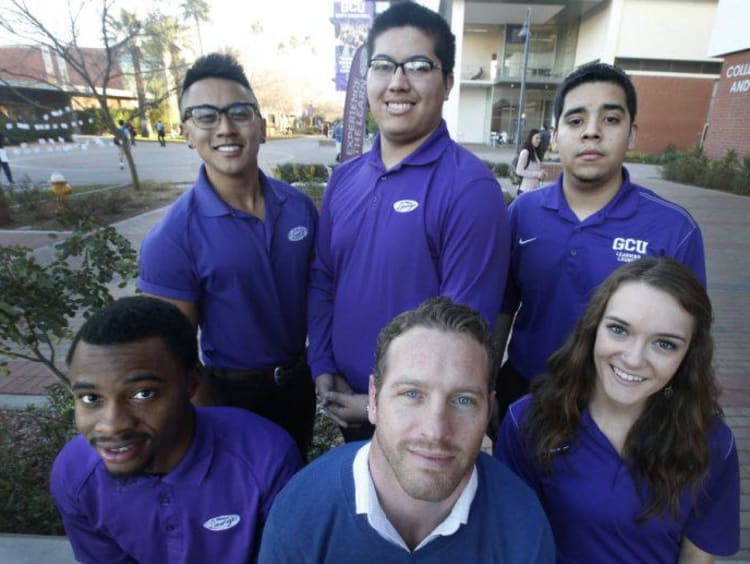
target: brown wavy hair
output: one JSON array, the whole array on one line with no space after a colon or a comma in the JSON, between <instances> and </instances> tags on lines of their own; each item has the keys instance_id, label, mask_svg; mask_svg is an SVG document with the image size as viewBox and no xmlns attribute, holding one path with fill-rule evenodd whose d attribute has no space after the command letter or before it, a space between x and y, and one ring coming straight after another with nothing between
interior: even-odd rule
<instances>
[{"instance_id":1,"label":"brown wavy hair","mask_svg":"<svg viewBox=\"0 0 750 564\"><path fill-rule=\"evenodd\" d=\"M679 510L680 495L686 486L692 487L693 497L709 466L710 452L708 434L715 417L723 417L718 401L719 391L712 368L713 340L711 335L712 307L706 291L688 268L672 259L645 257L616 269L596 291L587 306L583 316L566 342L547 362L547 373L532 384L532 398L529 417L524 428L527 446L534 461L549 475L552 471L552 462L559 449L575 441L582 412L592 399L597 376L593 356L597 330L610 299L621 285L628 282L643 282L672 296L694 320L694 329L687 353L669 384L672 390L670 397L661 390L647 398L644 409L628 433L624 445L623 456L636 482L647 487L649 495L639 516L640 521L662 514L667 508L675 516Z\"/></svg>"}]
</instances>

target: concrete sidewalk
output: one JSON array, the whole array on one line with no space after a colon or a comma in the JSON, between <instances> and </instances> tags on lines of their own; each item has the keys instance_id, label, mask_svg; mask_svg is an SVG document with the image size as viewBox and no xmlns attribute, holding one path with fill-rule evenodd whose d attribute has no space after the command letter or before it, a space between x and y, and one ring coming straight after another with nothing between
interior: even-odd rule
<instances>
[{"instance_id":1,"label":"concrete sidewalk","mask_svg":"<svg viewBox=\"0 0 750 564\"><path fill-rule=\"evenodd\" d=\"M632 180L687 208L700 225L703 233L706 252L709 292L714 308L715 365L718 379L724 391L721 402L737 440L741 469L741 550L736 556L721 562L750 562L750 373L750 272L750 247L747 238L750 233L750 198L685 185L662 180L657 167L650 165L628 165ZM41 564L71 561L69 547L59 538L0 535L0 563L34 562ZM16 404L45 397L44 386L55 381L32 363L12 362L10 367L13 374L9 379L0 379L0 408L12 400ZM136 249L148 231L164 214L165 208L117 223L116 228L131 241ZM41 257L50 252L49 239L39 234L0 231L0 246L14 242L36 248ZM484 146L469 146L481 159L509 163L513 156L513 147L505 146L495 149ZM131 283L127 288L116 291L116 295L132 294L135 286ZM33 558L27 558L26 554L38 554Z\"/></svg>"}]
</instances>

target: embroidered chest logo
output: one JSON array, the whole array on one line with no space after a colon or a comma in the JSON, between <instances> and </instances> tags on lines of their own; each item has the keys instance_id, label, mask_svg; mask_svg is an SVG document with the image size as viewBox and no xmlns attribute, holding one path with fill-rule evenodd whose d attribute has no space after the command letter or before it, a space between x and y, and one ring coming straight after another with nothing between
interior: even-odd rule
<instances>
[{"instance_id":1,"label":"embroidered chest logo","mask_svg":"<svg viewBox=\"0 0 750 564\"><path fill-rule=\"evenodd\" d=\"M288 236L289 241L296 242L300 241L306 238L308 234L308 229L304 226L298 226L293 228L289 231Z\"/></svg>"},{"instance_id":2,"label":"embroidered chest logo","mask_svg":"<svg viewBox=\"0 0 750 564\"><path fill-rule=\"evenodd\" d=\"M413 211L418 208L419 204L416 200L401 200L397 201L393 204L393 208L396 212L401 213L408 213Z\"/></svg>"},{"instance_id":3,"label":"embroidered chest logo","mask_svg":"<svg viewBox=\"0 0 750 564\"><path fill-rule=\"evenodd\" d=\"M641 258L641 256L647 253L648 242L642 240L630 238L616 237L613 241L612 249L614 250L618 261L621 262L632 262Z\"/></svg>"},{"instance_id":4,"label":"embroidered chest logo","mask_svg":"<svg viewBox=\"0 0 750 564\"><path fill-rule=\"evenodd\" d=\"M239 523L241 519L240 515L234 514L228 514L214 517L204 522L203 527L214 532L226 530L234 527Z\"/></svg>"}]
</instances>

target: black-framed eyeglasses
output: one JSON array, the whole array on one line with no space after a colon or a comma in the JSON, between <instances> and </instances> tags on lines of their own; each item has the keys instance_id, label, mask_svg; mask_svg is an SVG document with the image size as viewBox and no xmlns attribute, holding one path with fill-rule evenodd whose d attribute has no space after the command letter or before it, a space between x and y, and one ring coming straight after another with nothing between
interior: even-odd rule
<instances>
[{"instance_id":1,"label":"black-framed eyeglasses","mask_svg":"<svg viewBox=\"0 0 750 564\"><path fill-rule=\"evenodd\" d=\"M415 79L425 78L429 76L433 70L442 68L440 64L424 57L415 57L399 62L385 56L377 56L369 61L369 67L371 75L376 78L389 79L396 71L400 67L402 71L407 77Z\"/></svg>"},{"instance_id":2,"label":"black-framed eyeglasses","mask_svg":"<svg viewBox=\"0 0 750 564\"><path fill-rule=\"evenodd\" d=\"M220 115L224 114L235 123L241 125L247 124L260 115L260 112L255 104L246 102L236 102L222 108L207 104L193 106L185 108L182 121L184 122L192 118L194 124L198 127L204 129L211 129L218 126L220 119Z\"/></svg>"}]
</instances>

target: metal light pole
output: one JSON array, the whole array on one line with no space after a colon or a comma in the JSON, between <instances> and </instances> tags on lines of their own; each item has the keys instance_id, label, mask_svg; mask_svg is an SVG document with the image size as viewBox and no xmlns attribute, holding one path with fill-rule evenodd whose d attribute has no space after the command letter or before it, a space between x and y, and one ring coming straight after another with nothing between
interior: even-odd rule
<instances>
[{"instance_id":1,"label":"metal light pole","mask_svg":"<svg viewBox=\"0 0 750 564\"><path fill-rule=\"evenodd\" d=\"M515 137L516 154L518 154L521 141L521 128L522 120L525 104L526 74L527 74L529 40L531 35L530 28L530 18L531 8L527 6L527 13L523 28L519 33L519 37L524 37L524 49L523 62L519 100L518 116Z\"/></svg>"}]
</instances>

